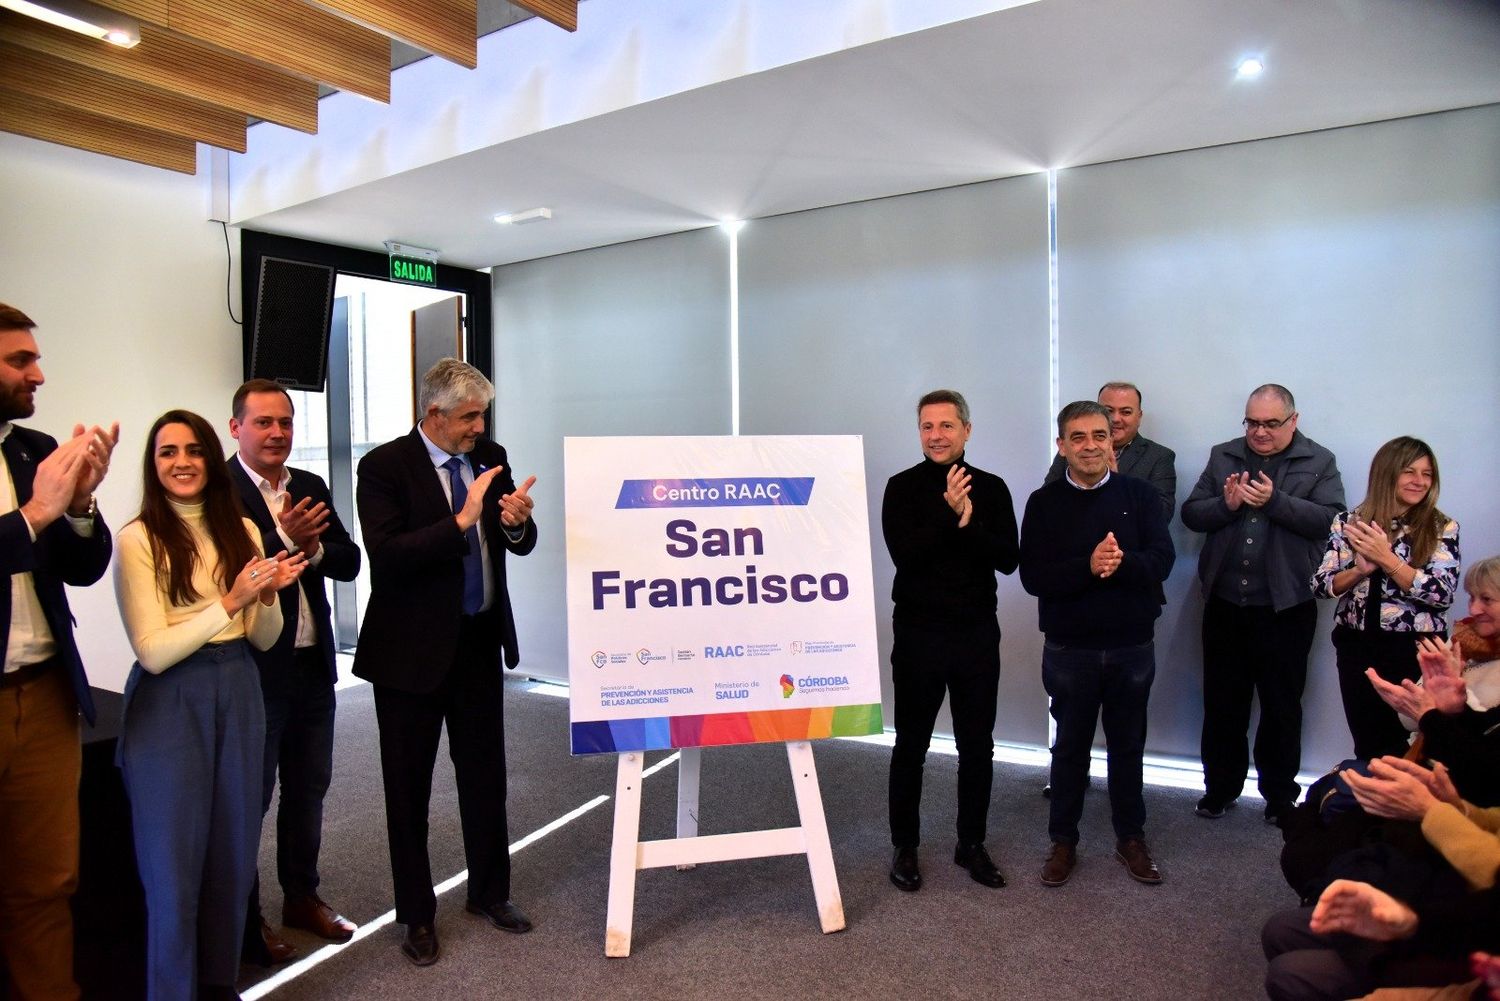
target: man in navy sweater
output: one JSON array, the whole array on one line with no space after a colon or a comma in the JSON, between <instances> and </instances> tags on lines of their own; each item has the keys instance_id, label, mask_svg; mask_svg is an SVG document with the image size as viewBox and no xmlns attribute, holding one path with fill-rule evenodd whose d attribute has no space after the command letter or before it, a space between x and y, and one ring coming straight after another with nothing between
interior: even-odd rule
<instances>
[{"instance_id":1,"label":"man in navy sweater","mask_svg":"<svg viewBox=\"0 0 1500 1001\"><path fill-rule=\"evenodd\" d=\"M1075 867L1078 827L1087 788L1093 735L1101 710L1108 754L1108 783L1117 858L1135 880L1154 885L1162 880L1144 841L1145 808L1142 793L1142 765L1150 688L1154 675L1154 625L1163 604L1162 584L1172 567L1174 552L1160 498L1150 483L1113 471L1109 411L1097 402L1081 401L1068 404L1058 415L1058 449L1068 465L1065 476L1033 492L1026 505L1021 534L1020 575L1024 589L1038 598L1040 627L1045 635L1042 672L1057 730L1052 753L1049 834L1053 845L1040 877L1047 887L1065 884Z\"/></svg>"}]
</instances>

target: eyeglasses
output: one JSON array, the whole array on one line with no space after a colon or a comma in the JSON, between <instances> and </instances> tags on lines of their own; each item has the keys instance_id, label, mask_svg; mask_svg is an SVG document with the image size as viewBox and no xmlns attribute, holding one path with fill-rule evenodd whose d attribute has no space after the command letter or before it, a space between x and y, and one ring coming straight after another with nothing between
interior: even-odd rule
<instances>
[{"instance_id":1,"label":"eyeglasses","mask_svg":"<svg viewBox=\"0 0 1500 1001\"><path fill-rule=\"evenodd\" d=\"M1262 421L1246 418L1242 419L1242 424L1246 430L1251 431L1259 429L1270 431L1276 430L1287 424L1296 418L1298 414L1294 413L1287 418Z\"/></svg>"}]
</instances>

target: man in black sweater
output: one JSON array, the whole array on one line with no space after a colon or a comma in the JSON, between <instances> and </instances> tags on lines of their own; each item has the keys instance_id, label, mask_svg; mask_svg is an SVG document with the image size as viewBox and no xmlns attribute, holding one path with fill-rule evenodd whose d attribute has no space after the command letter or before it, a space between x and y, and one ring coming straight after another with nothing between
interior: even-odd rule
<instances>
[{"instance_id":1,"label":"man in black sweater","mask_svg":"<svg viewBox=\"0 0 1500 1001\"><path fill-rule=\"evenodd\" d=\"M918 403L918 428L925 460L889 479L882 504L883 535L895 567L892 659L896 733L889 778L890 826L895 853L890 878L903 891L918 891L922 881L918 863L922 769L938 712L948 692L959 761L956 863L983 885L999 888L1006 882L984 847L992 778L993 737L1000 665L995 572L1013 573L1020 559L1012 498L1003 480L964 462L964 447L971 431L968 404L958 392L936 389Z\"/></svg>"},{"instance_id":2,"label":"man in black sweater","mask_svg":"<svg viewBox=\"0 0 1500 1001\"><path fill-rule=\"evenodd\" d=\"M1145 844L1142 768L1150 687L1154 676L1154 626L1163 602L1162 584L1172 567L1174 551L1160 499L1150 483L1113 471L1109 412L1097 402L1070 403L1058 416L1058 450L1067 463L1066 475L1031 494L1023 517L1020 566L1023 588L1038 598L1039 624L1046 638L1041 671L1057 728L1052 753L1049 834L1053 845L1040 877L1045 886L1065 884L1075 866L1079 821L1088 784L1092 740L1101 709L1108 754L1108 783L1117 857L1135 880L1154 885L1162 880Z\"/></svg>"}]
</instances>

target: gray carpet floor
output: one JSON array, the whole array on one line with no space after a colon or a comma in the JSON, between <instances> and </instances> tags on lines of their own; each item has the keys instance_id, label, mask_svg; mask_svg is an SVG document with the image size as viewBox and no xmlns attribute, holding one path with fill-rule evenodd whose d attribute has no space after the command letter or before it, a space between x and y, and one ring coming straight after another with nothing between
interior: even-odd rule
<instances>
[{"instance_id":1,"label":"gray carpet floor","mask_svg":"<svg viewBox=\"0 0 1500 1001\"><path fill-rule=\"evenodd\" d=\"M1048 889L1037 881L1047 845L1043 769L997 763L988 844L1011 885L997 891L978 885L951 862L956 758L929 754L924 795L923 890L907 895L889 884L885 792L888 749L849 741L822 741L814 746L848 928L832 936L820 933L805 859L799 855L638 873L631 957L607 960L603 953L615 768L613 755L569 757L566 700L530 693L520 678L507 684L505 713L512 843L602 794L611 799L514 854L513 898L537 923L531 935L511 936L464 912L462 885L439 897L440 962L415 969L400 954L401 925L383 927L266 994L276 1000L346 998L797 998L878 997L1049 999L1262 998L1258 930L1266 914L1297 903L1277 871L1280 833L1265 825L1253 800L1214 822L1194 817L1195 792L1147 787L1148 838L1166 881L1157 887L1135 884L1114 859L1105 788L1096 780L1085 811L1079 868L1067 886ZM369 922L392 908L372 695L365 685L340 692L335 777L326 808L322 895L356 922ZM796 825L795 801L781 744L707 750L703 759L700 834ZM430 847L435 877L441 881L464 867L451 765L443 751L434 781ZM642 838L673 836L677 772L672 764L645 781ZM261 849L267 913L275 922L274 833L270 824ZM306 933L286 932L306 955L322 945ZM270 974L246 966L242 991Z\"/></svg>"}]
</instances>

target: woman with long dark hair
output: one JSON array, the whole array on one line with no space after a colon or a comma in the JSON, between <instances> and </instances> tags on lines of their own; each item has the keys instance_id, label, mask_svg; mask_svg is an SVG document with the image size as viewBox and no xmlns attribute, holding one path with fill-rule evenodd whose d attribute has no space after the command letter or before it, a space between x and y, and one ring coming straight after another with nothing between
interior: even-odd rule
<instances>
[{"instance_id":1,"label":"woman with long dark hair","mask_svg":"<svg viewBox=\"0 0 1500 1001\"><path fill-rule=\"evenodd\" d=\"M1430 446L1417 438L1402 436L1383 444L1372 460L1365 499L1358 507L1335 518L1324 557L1312 580L1317 597L1339 597L1333 634L1341 695L1357 758L1370 759L1387 754L1402 754L1408 735L1395 713L1373 689L1364 672L1372 666L1380 677L1395 684L1421 676L1416 653L1421 638L1447 635L1447 614L1459 586L1459 525L1437 507L1440 483L1437 459Z\"/></svg>"},{"instance_id":2,"label":"woman with long dark hair","mask_svg":"<svg viewBox=\"0 0 1500 1001\"><path fill-rule=\"evenodd\" d=\"M265 726L258 675L246 642L269 649L283 629L276 591L295 582L306 562L304 557L263 556L255 526L242 516L217 435L202 417L180 409L163 414L150 429L144 456L141 513L118 534L115 590L136 660L128 678L118 758L131 804L136 851L148 912L148 999L233 998L247 898L253 880L260 829L261 767Z\"/></svg>"}]
</instances>

